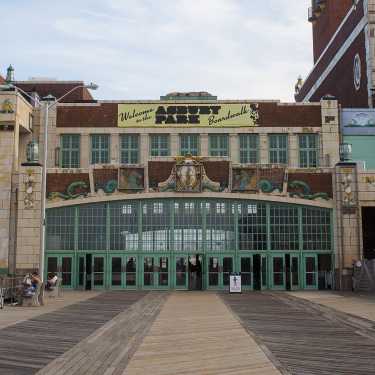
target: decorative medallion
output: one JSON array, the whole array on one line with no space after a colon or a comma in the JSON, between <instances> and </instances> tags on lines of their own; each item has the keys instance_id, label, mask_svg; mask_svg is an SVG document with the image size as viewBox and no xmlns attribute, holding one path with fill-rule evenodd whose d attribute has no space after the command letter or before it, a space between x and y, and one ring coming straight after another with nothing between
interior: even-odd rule
<instances>
[{"instance_id":1,"label":"decorative medallion","mask_svg":"<svg viewBox=\"0 0 375 375\"><path fill-rule=\"evenodd\" d=\"M14 106L12 102L8 99L5 99L1 105L1 108L0 113L5 114L13 114L14 112Z\"/></svg>"},{"instance_id":2,"label":"decorative medallion","mask_svg":"<svg viewBox=\"0 0 375 375\"><path fill-rule=\"evenodd\" d=\"M186 155L185 157L176 157L176 163L171 172L171 174L167 180L158 184L159 191L164 192L168 191L185 192L190 192L213 191L217 192L221 190L220 183L211 181L207 176L203 165L201 162L199 157L194 157L190 155Z\"/></svg>"}]
</instances>

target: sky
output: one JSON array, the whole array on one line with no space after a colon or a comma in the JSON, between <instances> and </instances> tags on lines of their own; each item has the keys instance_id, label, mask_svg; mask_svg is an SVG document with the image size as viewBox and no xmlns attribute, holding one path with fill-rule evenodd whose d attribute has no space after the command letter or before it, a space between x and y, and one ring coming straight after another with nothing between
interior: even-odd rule
<instances>
[{"instance_id":1,"label":"sky","mask_svg":"<svg viewBox=\"0 0 375 375\"><path fill-rule=\"evenodd\" d=\"M294 86L299 75L306 77L312 67L312 40L311 25L307 20L307 12L312 0L57 0L0 0L1 24L3 38L0 49L0 72L4 75L8 65L13 64L16 80L26 80L32 77L43 77L64 80L80 80L97 83L100 89L94 93L96 99L119 100L158 99L162 95L176 91L207 91L221 99L277 99L288 102L293 102Z\"/></svg>"}]
</instances>

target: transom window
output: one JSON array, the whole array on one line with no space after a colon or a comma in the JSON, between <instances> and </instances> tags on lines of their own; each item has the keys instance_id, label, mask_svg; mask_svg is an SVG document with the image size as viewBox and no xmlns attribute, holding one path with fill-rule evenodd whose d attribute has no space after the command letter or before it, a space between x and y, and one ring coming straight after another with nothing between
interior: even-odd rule
<instances>
[{"instance_id":1,"label":"transom window","mask_svg":"<svg viewBox=\"0 0 375 375\"><path fill-rule=\"evenodd\" d=\"M271 134L273 135L269 135L269 155L270 163L275 164L287 164L288 162L288 135L286 134Z\"/></svg>"},{"instance_id":2,"label":"transom window","mask_svg":"<svg viewBox=\"0 0 375 375\"><path fill-rule=\"evenodd\" d=\"M199 135L197 134L181 134L180 137L180 154L183 156L189 154L193 156L197 156L199 153Z\"/></svg>"},{"instance_id":3,"label":"transom window","mask_svg":"<svg viewBox=\"0 0 375 375\"><path fill-rule=\"evenodd\" d=\"M319 136L316 134L299 134L299 166L302 168L313 168L318 167L319 163Z\"/></svg>"},{"instance_id":4,"label":"transom window","mask_svg":"<svg viewBox=\"0 0 375 375\"><path fill-rule=\"evenodd\" d=\"M210 156L220 156L222 157L229 156L229 147L228 134L212 134L210 135L209 136L209 146Z\"/></svg>"},{"instance_id":5,"label":"transom window","mask_svg":"<svg viewBox=\"0 0 375 375\"><path fill-rule=\"evenodd\" d=\"M170 153L169 148L169 135L167 134L160 134L158 135L151 135L150 140L151 138L150 147L150 153L152 157L165 156L169 156Z\"/></svg>"},{"instance_id":6,"label":"transom window","mask_svg":"<svg viewBox=\"0 0 375 375\"><path fill-rule=\"evenodd\" d=\"M135 164L139 163L139 136L136 134L122 134L120 139L121 153L120 159L122 164Z\"/></svg>"},{"instance_id":7,"label":"transom window","mask_svg":"<svg viewBox=\"0 0 375 375\"><path fill-rule=\"evenodd\" d=\"M258 163L258 150L259 138L257 134L241 134L239 135L240 145L240 163Z\"/></svg>"},{"instance_id":8,"label":"transom window","mask_svg":"<svg viewBox=\"0 0 375 375\"><path fill-rule=\"evenodd\" d=\"M91 163L94 164L107 164L109 163L110 155L110 135L106 134L94 134L96 135L91 135Z\"/></svg>"},{"instance_id":9,"label":"transom window","mask_svg":"<svg viewBox=\"0 0 375 375\"><path fill-rule=\"evenodd\" d=\"M65 134L61 136L60 140L61 152L61 168L80 168L80 134Z\"/></svg>"}]
</instances>

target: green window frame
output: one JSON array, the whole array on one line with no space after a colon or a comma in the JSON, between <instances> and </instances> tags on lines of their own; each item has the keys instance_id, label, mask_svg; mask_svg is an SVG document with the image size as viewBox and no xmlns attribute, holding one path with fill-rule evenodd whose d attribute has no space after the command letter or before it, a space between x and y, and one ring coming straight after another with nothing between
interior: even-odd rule
<instances>
[{"instance_id":1,"label":"green window frame","mask_svg":"<svg viewBox=\"0 0 375 375\"><path fill-rule=\"evenodd\" d=\"M210 134L209 137L209 155L215 157L228 157L229 155L229 138L228 134Z\"/></svg>"},{"instance_id":2,"label":"green window frame","mask_svg":"<svg viewBox=\"0 0 375 375\"><path fill-rule=\"evenodd\" d=\"M288 134L272 134L268 136L269 138L269 160L271 164L288 164Z\"/></svg>"},{"instance_id":3,"label":"green window frame","mask_svg":"<svg viewBox=\"0 0 375 375\"><path fill-rule=\"evenodd\" d=\"M91 164L108 164L110 159L110 134L91 134Z\"/></svg>"},{"instance_id":4,"label":"green window frame","mask_svg":"<svg viewBox=\"0 0 375 375\"><path fill-rule=\"evenodd\" d=\"M256 134L240 134L239 136L240 150L239 149L240 155L240 163L245 163L243 164L250 163L254 164L258 163L259 147L259 136Z\"/></svg>"},{"instance_id":5,"label":"green window frame","mask_svg":"<svg viewBox=\"0 0 375 375\"><path fill-rule=\"evenodd\" d=\"M319 134L298 134L299 144L299 164L300 168L315 168L319 166Z\"/></svg>"},{"instance_id":6,"label":"green window frame","mask_svg":"<svg viewBox=\"0 0 375 375\"><path fill-rule=\"evenodd\" d=\"M150 136L150 153L151 157L168 156L170 155L170 147L169 142L170 144L169 135L167 134L159 134L155 135L155 134Z\"/></svg>"},{"instance_id":7,"label":"green window frame","mask_svg":"<svg viewBox=\"0 0 375 375\"><path fill-rule=\"evenodd\" d=\"M80 134L64 134L60 136L60 146L61 164L61 168L80 168Z\"/></svg>"},{"instance_id":8,"label":"green window frame","mask_svg":"<svg viewBox=\"0 0 375 375\"><path fill-rule=\"evenodd\" d=\"M120 137L120 154L121 152L120 159L122 164L138 164L139 162L139 135L137 134L122 134Z\"/></svg>"},{"instance_id":9,"label":"green window frame","mask_svg":"<svg viewBox=\"0 0 375 375\"><path fill-rule=\"evenodd\" d=\"M200 147L199 136L198 134L180 134L180 155L185 156L189 154L193 156L198 156L200 151Z\"/></svg>"}]
</instances>

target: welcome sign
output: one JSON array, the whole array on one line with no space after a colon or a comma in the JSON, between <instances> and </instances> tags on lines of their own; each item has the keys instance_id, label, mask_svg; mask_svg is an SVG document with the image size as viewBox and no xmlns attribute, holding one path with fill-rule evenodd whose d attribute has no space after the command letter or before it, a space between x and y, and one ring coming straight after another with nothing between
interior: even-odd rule
<instances>
[{"instance_id":1,"label":"welcome sign","mask_svg":"<svg viewBox=\"0 0 375 375\"><path fill-rule=\"evenodd\" d=\"M256 126L259 118L258 108L258 104L246 103L219 103L215 104L203 103L186 104L164 103L160 103L118 104L118 127L169 127L173 126L184 127L188 126L217 127L243 127Z\"/></svg>"}]
</instances>

